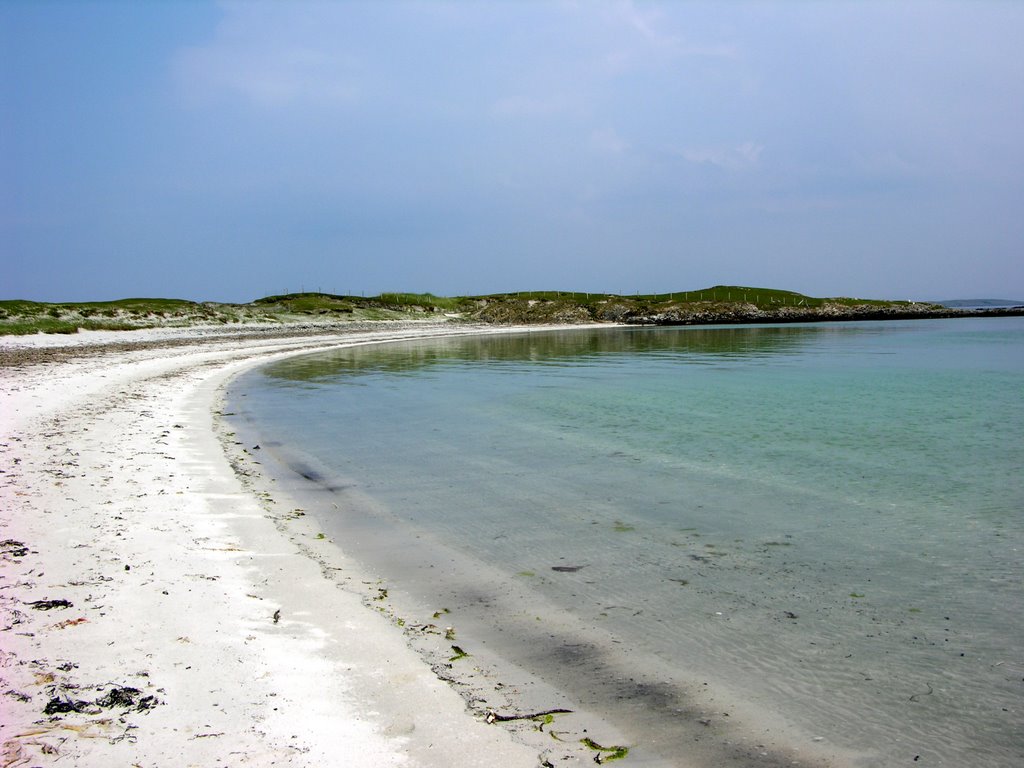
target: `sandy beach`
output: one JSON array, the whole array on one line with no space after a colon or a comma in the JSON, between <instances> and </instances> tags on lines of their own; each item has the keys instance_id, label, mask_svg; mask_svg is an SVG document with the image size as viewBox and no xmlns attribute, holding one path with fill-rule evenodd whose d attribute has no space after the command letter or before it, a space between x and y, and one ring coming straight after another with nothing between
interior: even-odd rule
<instances>
[{"instance_id":1,"label":"sandy beach","mask_svg":"<svg viewBox=\"0 0 1024 768\"><path fill-rule=\"evenodd\" d=\"M535 766L550 760L538 745L556 743L536 729L493 724L430 669L386 612L369 609L357 590L338 588L337 572L358 579L358 570L343 545L324 541L312 517L273 513L229 459L215 425L219 389L232 375L261 362L316 349L436 334L488 332L480 328L432 324L390 324L309 335L243 334L197 329L23 337L0 339L0 541L0 695L3 766L214 766L218 765ZM579 749L558 755L558 765L593 760L594 754Z\"/></svg>"}]
</instances>

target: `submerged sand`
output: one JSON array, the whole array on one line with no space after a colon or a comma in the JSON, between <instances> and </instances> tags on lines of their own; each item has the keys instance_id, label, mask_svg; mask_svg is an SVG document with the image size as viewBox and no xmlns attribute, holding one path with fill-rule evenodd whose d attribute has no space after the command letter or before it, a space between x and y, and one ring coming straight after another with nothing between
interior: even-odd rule
<instances>
[{"instance_id":1,"label":"submerged sand","mask_svg":"<svg viewBox=\"0 0 1024 768\"><path fill-rule=\"evenodd\" d=\"M0 766L435 766L568 766L608 762L628 740L614 725L566 698L566 694L477 646L462 657L456 618L396 601L342 542L326 538L314 514L303 514L260 464L259 451L239 442L219 415L223 387L232 377L256 365L317 350L443 335L549 331L552 326L515 329L430 322L381 322L330 329L168 329L0 339ZM781 728L755 716L738 742L709 745L737 765L838 764L844 762L767 746L768 734ZM698 756L704 719L691 712L696 727L692 752L674 754L671 765L716 764ZM636 749L628 756L629 765L665 765Z\"/></svg>"},{"instance_id":2,"label":"submerged sand","mask_svg":"<svg viewBox=\"0 0 1024 768\"><path fill-rule=\"evenodd\" d=\"M220 386L243 369L280 357L335 346L485 330L438 324L383 324L340 333L306 335L228 334L201 329L170 332L96 332L61 338L41 336L0 340L0 637L0 732L3 766L213 766L217 765L534 766L547 759L537 745L485 717L429 668L388 615L368 608L357 591L338 588L337 571L358 572L341 547L322 539L312 518L269 514L265 503L233 468L214 430Z\"/></svg>"}]
</instances>

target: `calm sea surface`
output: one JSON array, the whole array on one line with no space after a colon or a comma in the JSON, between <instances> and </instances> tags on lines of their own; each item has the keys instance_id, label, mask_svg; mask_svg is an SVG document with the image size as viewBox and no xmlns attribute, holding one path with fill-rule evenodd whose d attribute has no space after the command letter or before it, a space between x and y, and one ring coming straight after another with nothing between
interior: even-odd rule
<instances>
[{"instance_id":1,"label":"calm sea surface","mask_svg":"<svg viewBox=\"0 0 1024 768\"><path fill-rule=\"evenodd\" d=\"M449 606L462 631L567 692L577 702L621 724L635 746L627 762L671 760L693 735L674 726L678 713L734 700L785 722L793 740L833 745L861 765L1024 766L1024 318L995 318L786 326L666 329L605 329L444 339L356 348L296 358L251 372L236 381L228 395L239 422L283 462L330 491L331 502L316 512L343 548L387 580L434 606Z\"/></svg>"}]
</instances>

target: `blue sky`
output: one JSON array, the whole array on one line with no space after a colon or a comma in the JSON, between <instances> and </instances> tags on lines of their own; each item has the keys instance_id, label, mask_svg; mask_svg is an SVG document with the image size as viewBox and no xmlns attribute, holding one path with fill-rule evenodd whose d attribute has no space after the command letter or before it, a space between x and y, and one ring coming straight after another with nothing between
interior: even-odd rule
<instances>
[{"instance_id":1,"label":"blue sky","mask_svg":"<svg viewBox=\"0 0 1024 768\"><path fill-rule=\"evenodd\" d=\"M412 291L449 295L537 289L627 293L694 289L720 283L786 288L810 294L927 299L1024 295L1024 2L569 2L79 2L6 0L0 8L0 297L66 302L146 295L235 302L299 289L341 293Z\"/></svg>"}]
</instances>

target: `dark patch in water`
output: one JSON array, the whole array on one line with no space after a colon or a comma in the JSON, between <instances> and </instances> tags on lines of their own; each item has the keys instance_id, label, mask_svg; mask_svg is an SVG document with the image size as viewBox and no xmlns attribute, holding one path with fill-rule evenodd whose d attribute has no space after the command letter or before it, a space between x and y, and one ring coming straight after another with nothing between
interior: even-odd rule
<instances>
[{"instance_id":1,"label":"dark patch in water","mask_svg":"<svg viewBox=\"0 0 1024 768\"><path fill-rule=\"evenodd\" d=\"M289 466L294 472L309 481L320 485L324 485L324 477L319 473L317 471L306 465L298 463L294 463Z\"/></svg>"},{"instance_id":2,"label":"dark patch in water","mask_svg":"<svg viewBox=\"0 0 1024 768\"><path fill-rule=\"evenodd\" d=\"M352 484L332 484L328 482L328 478L316 470L303 463L293 462L288 465L291 470L306 480L314 484L331 493L337 493L352 487Z\"/></svg>"},{"instance_id":3,"label":"dark patch in water","mask_svg":"<svg viewBox=\"0 0 1024 768\"><path fill-rule=\"evenodd\" d=\"M539 627L523 633L516 652L507 653L507 657L530 668L565 691L583 708L630 726L635 754L663 760L670 764L684 756L689 764L703 768L745 768L755 764L762 768L809 768L823 763L763 744L744 745L742 731L736 730L737 723L700 686L666 679L672 672L666 669L652 674L638 673L627 659L636 651L624 646L606 648L576 633L549 633Z\"/></svg>"}]
</instances>

